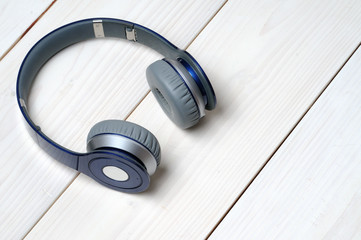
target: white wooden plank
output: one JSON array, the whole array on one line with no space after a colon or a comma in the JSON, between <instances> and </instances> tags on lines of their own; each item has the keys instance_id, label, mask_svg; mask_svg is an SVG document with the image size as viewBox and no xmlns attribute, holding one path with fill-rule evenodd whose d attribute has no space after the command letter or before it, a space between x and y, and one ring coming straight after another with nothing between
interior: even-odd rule
<instances>
[{"instance_id":1,"label":"white wooden plank","mask_svg":"<svg viewBox=\"0 0 361 240\"><path fill-rule=\"evenodd\" d=\"M55 28L72 21L85 18L100 16L112 17L130 20L147 26L162 34L183 49L188 45L221 6L223 2L218 0L200 1L176 1L172 2L156 1L143 1L137 5L132 1L76 1L65 0L56 2L0 64L0 71L2 78L0 85L0 122L2 138L0 148L2 155L0 159L0 235L4 238L18 238L24 236L73 179L77 173L50 158L38 148L25 130L22 117L15 101L15 82L20 63L31 46L44 35ZM74 150L85 151L87 134L92 125L101 120L111 118L124 119L149 90L145 80L145 67L160 56L147 49L125 41L115 40L102 40L98 39L70 47L51 59L40 73L30 97L29 110L34 119L42 128L44 132L57 141Z\"/></svg>"},{"instance_id":2,"label":"white wooden plank","mask_svg":"<svg viewBox=\"0 0 361 240\"><path fill-rule=\"evenodd\" d=\"M360 83L361 73L361 50L358 50L341 71L270 161L221 223L209 239L360 239L361 235L361 113Z\"/></svg>"},{"instance_id":3,"label":"white wooden plank","mask_svg":"<svg viewBox=\"0 0 361 240\"><path fill-rule=\"evenodd\" d=\"M189 50L199 61L205 69L213 84L218 95L219 104L217 110L208 113L199 126L187 131L178 130L163 114L152 95L148 95L129 119L148 128L157 136L162 146L162 163L158 171L152 179L151 188L146 193L135 195L123 194L101 187L85 176L81 175L76 179L28 235L29 239L49 238L108 239L194 239L206 237L247 184L272 153L356 47L358 43L361 30L361 11L359 1L293 1L289 2L269 1L228 1L221 10L190 46Z\"/></svg>"},{"instance_id":4,"label":"white wooden plank","mask_svg":"<svg viewBox=\"0 0 361 240\"><path fill-rule=\"evenodd\" d=\"M3 58L6 53L12 46L25 32L33 23L50 5L52 1L50 0L34 0L30 1L16 0L2 0L0 3L0 60Z\"/></svg>"}]
</instances>

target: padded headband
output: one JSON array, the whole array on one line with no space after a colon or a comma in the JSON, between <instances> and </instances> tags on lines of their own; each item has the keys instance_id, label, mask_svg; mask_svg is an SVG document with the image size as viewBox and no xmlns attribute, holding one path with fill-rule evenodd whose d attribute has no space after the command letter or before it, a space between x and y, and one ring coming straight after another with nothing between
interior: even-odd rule
<instances>
[{"instance_id":1,"label":"padded headband","mask_svg":"<svg viewBox=\"0 0 361 240\"><path fill-rule=\"evenodd\" d=\"M61 27L48 34L35 44L33 48L29 52L24 60L20 70L18 78L19 96L22 99L26 102L31 85L36 75L40 69L50 58L63 49L73 44L93 38L112 37L126 39L138 42L151 48L168 58L174 58L175 55L181 55L177 47L159 35L147 28L126 21L113 19L88 19L69 24Z\"/></svg>"},{"instance_id":2,"label":"padded headband","mask_svg":"<svg viewBox=\"0 0 361 240\"><path fill-rule=\"evenodd\" d=\"M183 60L187 69L192 75L200 89L205 99L206 109L210 110L214 108L216 103L215 95L207 77L201 68L193 57L185 51L179 49L163 37L151 30L140 25L123 20L106 18L98 18L78 21L61 27L51 32L45 36L34 45L28 53L23 61L19 71L17 82L17 96L19 107L27 122L30 126L29 131L36 142L48 153L56 159L73 168L78 169L78 157L85 154L74 152L59 145L46 136L36 124L30 118L27 108L27 102L31 86L37 74L41 68L50 58L63 49L73 44L86 40L94 38L113 37L125 39L136 42L138 42L155 50L167 58L176 60L179 58Z\"/></svg>"}]
</instances>

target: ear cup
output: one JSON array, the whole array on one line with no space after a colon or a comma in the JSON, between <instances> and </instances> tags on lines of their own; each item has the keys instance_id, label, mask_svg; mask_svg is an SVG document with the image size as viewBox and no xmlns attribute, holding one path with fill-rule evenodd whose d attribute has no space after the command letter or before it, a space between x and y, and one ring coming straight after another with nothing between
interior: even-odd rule
<instances>
[{"instance_id":1,"label":"ear cup","mask_svg":"<svg viewBox=\"0 0 361 240\"><path fill-rule=\"evenodd\" d=\"M167 62L163 60L158 60L149 66L146 71L146 74L149 85L155 97L168 117L177 125L183 129L191 127L198 123L200 118L200 113L197 104L185 82L177 71Z\"/></svg>"},{"instance_id":2,"label":"ear cup","mask_svg":"<svg viewBox=\"0 0 361 240\"><path fill-rule=\"evenodd\" d=\"M156 160L156 164L159 165L161 157L161 151L159 143L155 136L151 132L144 128L136 124L129 122L118 120L106 120L98 123L93 126L90 131L87 138L87 143L89 143L91 139L102 134L115 134L120 135L135 141L143 146L153 155Z\"/></svg>"}]
</instances>

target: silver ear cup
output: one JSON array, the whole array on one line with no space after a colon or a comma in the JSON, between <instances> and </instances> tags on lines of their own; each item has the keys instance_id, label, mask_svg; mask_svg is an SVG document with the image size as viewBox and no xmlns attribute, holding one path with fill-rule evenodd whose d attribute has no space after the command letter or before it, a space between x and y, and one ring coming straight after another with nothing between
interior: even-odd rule
<instances>
[{"instance_id":1,"label":"silver ear cup","mask_svg":"<svg viewBox=\"0 0 361 240\"><path fill-rule=\"evenodd\" d=\"M155 173L157 166L157 162L155 158L144 146L137 142L127 137L121 135L115 134L109 134L103 133L105 134L99 134L89 139L87 145L87 149L89 152L94 150L106 148L120 149L121 150L131 154L141 161L146 168L149 175L153 175Z\"/></svg>"},{"instance_id":2,"label":"silver ear cup","mask_svg":"<svg viewBox=\"0 0 361 240\"><path fill-rule=\"evenodd\" d=\"M159 165L161 156L159 143L155 136L148 130L136 124L129 122L118 120L105 120L98 123L91 128L87 138L87 150L90 151L109 148L119 150L130 154L136 157L145 167L149 175L154 174L158 165Z\"/></svg>"}]
</instances>

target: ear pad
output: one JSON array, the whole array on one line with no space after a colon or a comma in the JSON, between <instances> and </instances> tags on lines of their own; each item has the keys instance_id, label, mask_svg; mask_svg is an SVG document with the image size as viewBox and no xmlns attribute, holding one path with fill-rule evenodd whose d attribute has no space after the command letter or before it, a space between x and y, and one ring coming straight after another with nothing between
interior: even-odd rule
<instances>
[{"instance_id":1,"label":"ear pad","mask_svg":"<svg viewBox=\"0 0 361 240\"><path fill-rule=\"evenodd\" d=\"M121 135L137 142L142 145L153 155L156 160L158 166L160 164L161 152L159 143L155 136L151 132L144 128L136 124L129 122L118 120L106 120L98 123L93 126L90 131L87 138L87 144L94 137L101 134L116 134Z\"/></svg>"},{"instance_id":2,"label":"ear pad","mask_svg":"<svg viewBox=\"0 0 361 240\"><path fill-rule=\"evenodd\" d=\"M183 129L188 128L198 123L200 117L200 113L196 102L184 81L178 72L167 62L163 60L158 60L149 66L146 71L146 74L149 85L155 97L168 117L177 125Z\"/></svg>"}]
</instances>

